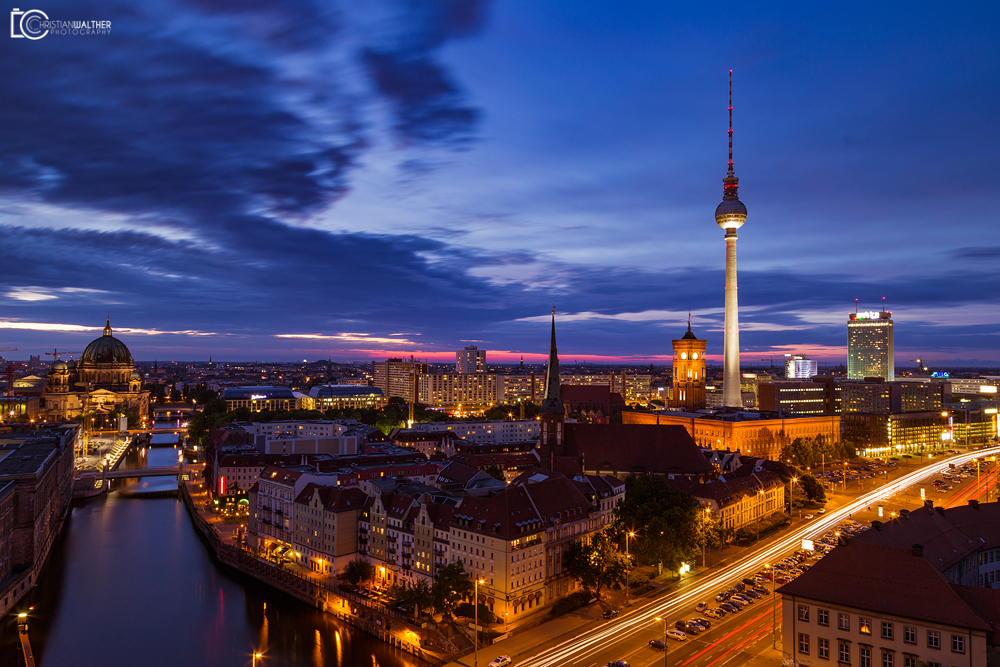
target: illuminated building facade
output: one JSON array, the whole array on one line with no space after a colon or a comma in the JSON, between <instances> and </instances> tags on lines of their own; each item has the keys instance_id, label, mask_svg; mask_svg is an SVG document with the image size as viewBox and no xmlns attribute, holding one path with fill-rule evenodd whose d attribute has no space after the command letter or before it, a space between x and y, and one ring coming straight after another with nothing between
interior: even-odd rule
<instances>
[{"instance_id":1,"label":"illuminated building facade","mask_svg":"<svg viewBox=\"0 0 1000 667\"><path fill-rule=\"evenodd\" d=\"M149 417L149 391L144 389L143 376L136 368L128 347L121 341L114 337L108 320L102 336L88 344L78 362L57 360L52 363L48 372L45 402L45 418L52 421L76 419L89 412L105 416L111 415L120 410L127 409L133 411L141 422Z\"/></svg>"},{"instance_id":2,"label":"illuminated building facade","mask_svg":"<svg viewBox=\"0 0 1000 667\"><path fill-rule=\"evenodd\" d=\"M786 379L809 379L818 374L818 366L816 360L810 360L806 355L786 355L785 365Z\"/></svg>"},{"instance_id":3,"label":"illuminated building facade","mask_svg":"<svg viewBox=\"0 0 1000 667\"><path fill-rule=\"evenodd\" d=\"M623 424L645 424L682 425L700 447L736 451L756 457L779 460L782 449L797 438L811 439L820 437L829 442L839 442L841 438L840 417L835 415L809 416L771 417L757 413L688 413L667 411L654 413L632 412L622 412Z\"/></svg>"},{"instance_id":4,"label":"illuminated building facade","mask_svg":"<svg viewBox=\"0 0 1000 667\"><path fill-rule=\"evenodd\" d=\"M227 402L227 409L230 411L243 407L249 408L252 412L271 411L289 411L299 409L299 401L291 390L285 387L263 386L250 386L248 387L228 387L223 390L219 398Z\"/></svg>"},{"instance_id":5,"label":"illuminated building facade","mask_svg":"<svg viewBox=\"0 0 1000 667\"><path fill-rule=\"evenodd\" d=\"M848 327L848 379L863 379L867 377L880 377L889 382L894 381L894 368L893 323L890 312L882 310L849 314Z\"/></svg>"}]
</instances>

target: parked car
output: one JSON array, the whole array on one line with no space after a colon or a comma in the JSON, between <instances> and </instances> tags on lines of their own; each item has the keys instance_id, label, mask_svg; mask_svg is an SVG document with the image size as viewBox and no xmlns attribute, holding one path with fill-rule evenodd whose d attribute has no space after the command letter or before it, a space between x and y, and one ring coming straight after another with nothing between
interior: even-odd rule
<instances>
[{"instance_id":1,"label":"parked car","mask_svg":"<svg viewBox=\"0 0 1000 667\"><path fill-rule=\"evenodd\" d=\"M623 659L621 659L606 663L606 667L630 667L630 663L629 663Z\"/></svg>"},{"instance_id":2,"label":"parked car","mask_svg":"<svg viewBox=\"0 0 1000 667\"><path fill-rule=\"evenodd\" d=\"M724 602L727 598L728 600L729 595L727 592L721 592L715 597L715 601L718 602Z\"/></svg>"},{"instance_id":3,"label":"parked car","mask_svg":"<svg viewBox=\"0 0 1000 667\"><path fill-rule=\"evenodd\" d=\"M677 630L668 630L666 634L669 637L677 641L686 641L687 637L685 633Z\"/></svg>"},{"instance_id":4,"label":"parked car","mask_svg":"<svg viewBox=\"0 0 1000 667\"><path fill-rule=\"evenodd\" d=\"M771 591L766 588L760 587L754 589L754 593L755 592L759 595L765 596L770 595L771 595Z\"/></svg>"},{"instance_id":5,"label":"parked car","mask_svg":"<svg viewBox=\"0 0 1000 667\"><path fill-rule=\"evenodd\" d=\"M704 614L710 618L715 619L719 619L723 617L725 612L717 608L715 609L708 609L704 611Z\"/></svg>"},{"instance_id":6,"label":"parked car","mask_svg":"<svg viewBox=\"0 0 1000 667\"><path fill-rule=\"evenodd\" d=\"M704 611L707 607L708 606L706 602L699 602L696 606L696 611L700 612Z\"/></svg>"},{"instance_id":7,"label":"parked car","mask_svg":"<svg viewBox=\"0 0 1000 667\"><path fill-rule=\"evenodd\" d=\"M746 587L744 583L740 582L741 583L737 583L734 587L735 591L740 592L742 592L745 588Z\"/></svg>"},{"instance_id":8,"label":"parked car","mask_svg":"<svg viewBox=\"0 0 1000 667\"><path fill-rule=\"evenodd\" d=\"M699 617L695 619L692 619L696 621L707 629L711 627L711 621L707 619L702 617Z\"/></svg>"},{"instance_id":9,"label":"parked car","mask_svg":"<svg viewBox=\"0 0 1000 667\"><path fill-rule=\"evenodd\" d=\"M741 610L741 606L732 602L725 602L720 604L720 608L727 612L731 613L735 613Z\"/></svg>"},{"instance_id":10,"label":"parked car","mask_svg":"<svg viewBox=\"0 0 1000 667\"><path fill-rule=\"evenodd\" d=\"M697 634L705 630L700 624L691 622L690 621L686 623L685 632L692 634Z\"/></svg>"},{"instance_id":11,"label":"parked car","mask_svg":"<svg viewBox=\"0 0 1000 667\"><path fill-rule=\"evenodd\" d=\"M754 590L749 588L742 594L747 597L753 600L757 600L761 595Z\"/></svg>"},{"instance_id":12,"label":"parked car","mask_svg":"<svg viewBox=\"0 0 1000 667\"><path fill-rule=\"evenodd\" d=\"M743 578L742 583L746 585L751 587L755 585L755 583L754 579L750 578Z\"/></svg>"},{"instance_id":13,"label":"parked car","mask_svg":"<svg viewBox=\"0 0 1000 667\"><path fill-rule=\"evenodd\" d=\"M489 663L489 667L507 667L512 664L512 660L509 656L503 655L497 657Z\"/></svg>"},{"instance_id":14,"label":"parked car","mask_svg":"<svg viewBox=\"0 0 1000 667\"><path fill-rule=\"evenodd\" d=\"M617 617L621 614L619 609L608 609L603 614L603 619L612 619Z\"/></svg>"},{"instance_id":15,"label":"parked car","mask_svg":"<svg viewBox=\"0 0 1000 667\"><path fill-rule=\"evenodd\" d=\"M654 649L661 650L665 650L666 646L663 640L655 639L649 640L649 646Z\"/></svg>"},{"instance_id":16,"label":"parked car","mask_svg":"<svg viewBox=\"0 0 1000 667\"><path fill-rule=\"evenodd\" d=\"M682 620L680 620L675 622L675 628L683 631L686 627L686 622Z\"/></svg>"}]
</instances>

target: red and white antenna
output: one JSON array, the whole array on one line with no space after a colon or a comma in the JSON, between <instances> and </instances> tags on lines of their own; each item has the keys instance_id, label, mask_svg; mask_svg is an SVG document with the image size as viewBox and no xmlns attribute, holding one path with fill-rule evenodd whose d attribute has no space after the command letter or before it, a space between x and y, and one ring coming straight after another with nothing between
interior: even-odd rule
<instances>
[{"instance_id":1,"label":"red and white antenna","mask_svg":"<svg viewBox=\"0 0 1000 667\"><path fill-rule=\"evenodd\" d=\"M733 150L732 141L733 136L732 121L733 108L732 101L732 68L729 71L729 128L728 132L729 146L728 175L731 178L734 174Z\"/></svg>"}]
</instances>

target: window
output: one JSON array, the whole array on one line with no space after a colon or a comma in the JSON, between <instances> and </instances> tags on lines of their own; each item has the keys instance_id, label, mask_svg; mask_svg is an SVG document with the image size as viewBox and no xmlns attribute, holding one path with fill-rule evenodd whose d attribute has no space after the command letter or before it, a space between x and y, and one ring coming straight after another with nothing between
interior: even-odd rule
<instances>
[{"instance_id":1,"label":"window","mask_svg":"<svg viewBox=\"0 0 1000 667\"><path fill-rule=\"evenodd\" d=\"M817 609L817 624L825 626L829 626L829 610L821 609Z\"/></svg>"},{"instance_id":2,"label":"window","mask_svg":"<svg viewBox=\"0 0 1000 667\"><path fill-rule=\"evenodd\" d=\"M952 652L959 653L965 653L965 646L964 637L960 635L952 635Z\"/></svg>"},{"instance_id":3,"label":"window","mask_svg":"<svg viewBox=\"0 0 1000 667\"><path fill-rule=\"evenodd\" d=\"M881 637L884 639L888 639L890 640L894 638L894 630L893 623L883 621L881 624Z\"/></svg>"},{"instance_id":4,"label":"window","mask_svg":"<svg viewBox=\"0 0 1000 667\"><path fill-rule=\"evenodd\" d=\"M800 633L798 636L798 649L799 653L808 654L809 652L809 635L804 634Z\"/></svg>"},{"instance_id":5,"label":"window","mask_svg":"<svg viewBox=\"0 0 1000 667\"><path fill-rule=\"evenodd\" d=\"M859 646L859 667L871 667L871 647L863 646Z\"/></svg>"},{"instance_id":6,"label":"window","mask_svg":"<svg viewBox=\"0 0 1000 667\"><path fill-rule=\"evenodd\" d=\"M817 638L817 654L819 658L829 659L829 639L823 638Z\"/></svg>"},{"instance_id":7,"label":"window","mask_svg":"<svg viewBox=\"0 0 1000 667\"><path fill-rule=\"evenodd\" d=\"M848 614L842 613L838 613L838 625L839 629L844 630L850 630L850 618Z\"/></svg>"},{"instance_id":8,"label":"window","mask_svg":"<svg viewBox=\"0 0 1000 667\"><path fill-rule=\"evenodd\" d=\"M904 655L904 667L918 667L918 662L916 656L908 655Z\"/></svg>"},{"instance_id":9,"label":"window","mask_svg":"<svg viewBox=\"0 0 1000 667\"><path fill-rule=\"evenodd\" d=\"M936 631L927 631L927 646L930 648L940 648L940 633Z\"/></svg>"},{"instance_id":10,"label":"window","mask_svg":"<svg viewBox=\"0 0 1000 667\"><path fill-rule=\"evenodd\" d=\"M887 651L882 651L882 667L894 667L894 653Z\"/></svg>"},{"instance_id":11,"label":"window","mask_svg":"<svg viewBox=\"0 0 1000 667\"><path fill-rule=\"evenodd\" d=\"M809 608L807 605L803 605L799 604L798 607L798 620L808 622L809 618Z\"/></svg>"},{"instance_id":12,"label":"window","mask_svg":"<svg viewBox=\"0 0 1000 667\"><path fill-rule=\"evenodd\" d=\"M871 618L859 617L859 632L864 635L872 635L872 623Z\"/></svg>"},{"instance_id":13,"label":"window","mask_svg":"<svg viewBox=\"0 0 1000 667\"><path fill-rule=\"evenodd\" d=\"M838 642L839 657L838 662L849 665L850 663L850 645L846 643L842 642Z\"/></svg>"}]
</instances>

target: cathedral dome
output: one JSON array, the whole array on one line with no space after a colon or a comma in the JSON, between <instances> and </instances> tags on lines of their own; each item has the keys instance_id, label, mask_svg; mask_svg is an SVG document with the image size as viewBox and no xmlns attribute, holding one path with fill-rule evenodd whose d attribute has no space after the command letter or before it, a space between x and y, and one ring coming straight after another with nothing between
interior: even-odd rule
<instances>
[{"instance_id":1,"label":"cathedral dome","mask_svg":"<svg viewBox=\"0 0 1000 667\"><path fill-rule=\"evenodd\" d=\"M69 370L75 370L77 367L77 362L74 360L70 360L70 361L66 363L66 368Z\"/></svg>"},{"instance_id":2,"label":"cathedral dome","mask_svg":"<svg viewBox=\"0 0 1000 667\"><path fill-rule=\"evenodd\" d=\"M51 365L49 371L50 373L63 372L67 370L67 363L61 360L55 360Z\"/></svg>"},{"instance_id":3,"label":"cathedral dome","mask_svg":"<svg viewBox=\"0 0 1000 667\"><path fill-rule=\"evenodd\" d=\"M108 323L104 330L103 336L92 341L85 349L81 358L81 366L87 366L97 364L110 364L133 365L133 360L129 350L125 344L111 335L110 323Z\"/></svg>"},{"instance_id":4,"label":"cathedral dome","mask_svg":"<svg viewBox=\"0 0 1000 667\"><path fill-rule=\"evenodd\" d=\"M136 370L131 374L131 379L136 380L142 380L143 378L142 374L140 371Z\"/></svg>"}]
</instances>

